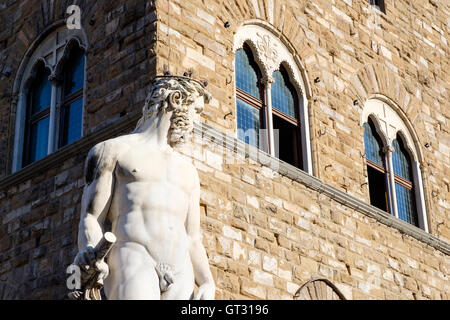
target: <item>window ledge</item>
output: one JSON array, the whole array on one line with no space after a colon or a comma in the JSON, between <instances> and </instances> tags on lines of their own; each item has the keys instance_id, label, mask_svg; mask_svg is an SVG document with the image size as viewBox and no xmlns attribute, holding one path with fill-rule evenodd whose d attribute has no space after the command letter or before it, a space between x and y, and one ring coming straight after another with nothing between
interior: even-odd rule
<instances>
[{"instance_id":1,"label":"window ledge","mask_svg":"<svg viewBox=\"0 0 450 320\"><path fill-rule=\"evenodd\" d=\"M318 192L326 195L332 199L340 203L382 223L416 239L450 256L450 244L419 228L390 215L383 211L359 199L323 182L317 178L254 147L249 145L210 126L204 123L195 123L194 133L232 151L238 152L271 169Z\"/></svg>"}]
</instances>

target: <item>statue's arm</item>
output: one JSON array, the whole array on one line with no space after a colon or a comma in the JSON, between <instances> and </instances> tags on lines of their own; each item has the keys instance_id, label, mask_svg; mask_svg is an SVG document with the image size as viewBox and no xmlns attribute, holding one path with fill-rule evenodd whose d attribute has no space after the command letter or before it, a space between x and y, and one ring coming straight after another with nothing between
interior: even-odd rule
<instances>
[{"instance_id":1,"label":"statue's arm","mask_svg":"<svg viewBox=\"0 0 450 320\"><path fill-rule=\"evenodd\" d=\"M85 169L85 186L83 192L81 207L81 213L78 236L78 246L80 251L86 249L88 246L93 247L99 242L103 235L103 224L109 210L114 184L114 176L113 172L115 167L115 158L113 150L108 142L101 142L91 149L86 160Z\"/></svg>"},{"instance_id":2,"label":"statue's arm","mask_svg":"<svg viewBox=\"0 0 450 320\"><path fill-rule=\"evenodd\" d=\"M207 256L206 251L203 245L202 240L200 224L200 207L199 203L200 199L200 187L198 175L195 169L194 180L195 186L191 194L189 208L186 223L186 228L190 243L190 255L193 266L195 279L196 282L199 287L195 296L194 299L214 299L215 291L215 287L214 280L211 273Z\"/></svg>"}]
</instances>

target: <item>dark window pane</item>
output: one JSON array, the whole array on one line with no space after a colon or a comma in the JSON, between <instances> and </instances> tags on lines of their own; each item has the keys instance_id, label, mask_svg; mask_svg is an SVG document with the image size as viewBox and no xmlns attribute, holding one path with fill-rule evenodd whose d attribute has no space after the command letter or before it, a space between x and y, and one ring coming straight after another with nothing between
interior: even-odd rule
<instances>
[{"instance_id":1,"label":"dark window pane","mask_svg":"<svg viewBox=\"0 0 450 320\"><path fill-rule=\"evenodd\" d=\"M258 77L257 68L254 62L250 49L240 49L236 51L235 63L236 85L237 87L258 98L261 99L260 91L258 83Z\"/></svg>"},{"instance_id":2,"label":"dark window pane","mask_svg":"<svg viewBox=\"0 0 450 320\"><path fill-rule=\"evenodd\" d=\"M395 152L392 153L392 162L393 160L394 173L410 181L411 181L411 169L410 158L408 153L404 146L403 141L399 138L394 140L393 141L393 145Z\"/></svg>"},{"instance_id":3,"label":"dark window pane","mask_svg":"<svg viewBox=\"0 0 450 320\"><path fill-rule=\"evenodd\" d=\"M294 97L292 90L289 85L289 81L286 72L282 70L284 72L278 71L274 71L273 76L275 81L271 87L271 98L273 107L290 116L296 118L295 112Z\"/></svg>"},{"instance_id":4,"label":"dark window pane","mask_svg":"<svg viewBox=\"0 0 450 320\"><path fill-rule=\"evenodd\" d=\"M81 137L82 133L82 113L83 99L80 99L63 108L62 113L63 120L62 131L63 129L62 136L62 140L60 146L65 146L63 145L69 144L75 141Z\"/></svg>"},{"instance_id":5,"label":"dark window pane","mask_svg":"<svg viewBox=\"0 0 450 320\"><path fill-rule=\"evenodd\" d=\"M373 124L369 119L369 122L364 124L364 138L365 154L367 159L372 161L381 166L383 166L382 153L381 154L382 146L381 141L377 134Z\"/></svg>"},{"instance_id":6,"label":"dark window pane","mask_svg":"<svg viewBox=\"0 0 450 320\"><path fill-rule=\"evenodd\" d=\"M397 202L398 216L401 219L414 225L417 225L417 219L416 214L415 201L413 193L413 190L408 189L401 185L396 183L395 186Z\"/></svg>"},{"instance_id":7,"label":"dark window pane","mask_svg":"<svg viewBox=\"0 0 450 320\"><path fill-rule=\"evenodd\" d=\"M253 107L239 99L237 99L237 118L238 138L243 141L258 148L259 142L259 135L260 123L259 110Z\"/></svg>"},{"instance_id":8,"label":"dark window pane","mask_svg":"<svg viewBox=\"0 0 450 320\"><path fill-rule=\"evenodd\" d=\"M29 158L27 164L38 160L42 158L47 155L48 147L49 122L49 117L46 117L31 126L30 131L30 135Z\"/></svg>"},{"instance_id":9,"label":"dark window pane","mask_svg":"<svg viewBox=\"0 0 450 320\"><path fill-rule=\"evenodd\" d=\"M31 101L31 115L35 114L40 111L50 107L51 99L51 83L48 78L50 74L49 70L42 67L36 72L38 72L37 76L32 83L30 87Z\"/></svg>"},{"instance_id":10,"label":"dark window pane","mask_svg":"<svg viewBox=\"0 0 450 320\"><path fill-rule=\"evenodd\" d=\"M78 90L83 88L84 82L84 62L85 60L83 51L77 47L77 48L73 50L68 59L66 63L66 66L64 70L65 79L64 90L64 94L68 95Z\"/></svg>"},{"instance_id":11,"label":"dark window pane","mask_svg":"<svg viewBox=\"0 0 450 320\"><path fill-rule=\"evenodd\" d=\"M279 117L274 114L273 117L274 139L275 147L275 153L278 158L290 164L295 166L300 167L299 155L298 151L300 146L297 140L298 138L298 128L294 125L283 119Z\"/></svg>"},{"instance_id":12,"label":"dark window pane","mask_svg":"<svg viewBox=\"0 0 450 320\"><path fill-rule=\"evenodd\" d=\"M386 189L387 191L386 179L386 175L383 173L369 166L367 167L368 173L368 177L370 200L370 204L384 211L388 212L388 199Z\"/></svg>"}]
</instances>

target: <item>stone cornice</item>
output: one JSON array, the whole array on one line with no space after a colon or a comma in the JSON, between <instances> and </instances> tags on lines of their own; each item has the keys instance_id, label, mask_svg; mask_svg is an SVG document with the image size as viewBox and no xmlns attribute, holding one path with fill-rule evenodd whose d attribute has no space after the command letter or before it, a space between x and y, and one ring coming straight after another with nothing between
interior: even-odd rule
<instances>
[{"instance_id":1,"label":"stone cornice","mask_svg":"<svg viewBox=\"0 0 450 320\"><path fill-rule=\"evenodd\" d=\"M213 143L243 155L268 167L287 177L304 185L313 190L323 194L337 202L361 213L420 241L450 256L450 244L412 225L394 217L379 209L357 198L327 184L301 170L239 140L204 123L196 123L194 127L194 134L203 138L208 139ZM13 174L0 179L0 190L6 191L9 187L17 185L31 178L40 172L59 165L64 161L82 152L88 151L91 147L100 142L120 134L124 131L133 128L141 115L140 112L125 116L108 126L84 137L78 141L71 144Z\"/></svg>"}]
</instances>

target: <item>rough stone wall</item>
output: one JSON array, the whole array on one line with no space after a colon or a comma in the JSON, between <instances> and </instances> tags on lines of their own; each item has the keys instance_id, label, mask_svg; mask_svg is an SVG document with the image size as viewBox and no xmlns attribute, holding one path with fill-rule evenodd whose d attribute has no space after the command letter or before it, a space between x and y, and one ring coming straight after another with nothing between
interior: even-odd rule
<instances>
[{"instance_id":1,"label":"rough stone wall","mask_svg":"<svg viewBox=\"0 0 450 320\"><path fill-rule=\"evenodd\" d=\"M90 45L87 55L85 124L82 144L78 144L56 154L60 162L45 159L11 178L10 173L15 113L13 85L20 62L30 45L47 26L64 17L65 9L72 1L29 1L0 3L0 298L42 298L61 299L65 292L65 269L76 253L76 240L83 180L82 169L87 150L101 138L111 137L130 130L124 123L140 112L151 77L166 71L181 74L192 69L194 78L208 81L208 89L215 97L202 114L203 121L220 130L235 130L235 113L233 33L245 21L255 19L271 25L302 63L313 94L308 97L314 173L321 180L364 201L368 202L364 161L359 152L363 150L363 132L359 122L362 105L353 106L354 99L362 102L373 93L384 94L399 105L414 125L425 160L422 169L431 234L448 242L450 238L449 103L448 17L450 8L445 1L426 1L386 0L386 15L376 16L364 0L306 1L272 0L226 1L194 0L120 1L81 1L82 20ZM378 222L270 169L250 160L238 165L225 163L220 148L208 146L201 150L197 141L193 161L198 169L201 181L202 229L212 270L218 287L217 298L289 299L301 284L315 276L326 277L335 283L349 299L449 299L449 256L418 240ZM223 26L226 20L232 24L228 29ZM381 27L372 27L377 20ZM322 82L313 83L318 76Z\"/></svg>"}]
</instances>

